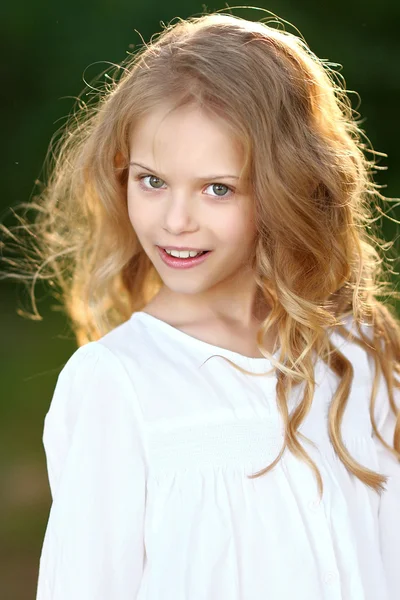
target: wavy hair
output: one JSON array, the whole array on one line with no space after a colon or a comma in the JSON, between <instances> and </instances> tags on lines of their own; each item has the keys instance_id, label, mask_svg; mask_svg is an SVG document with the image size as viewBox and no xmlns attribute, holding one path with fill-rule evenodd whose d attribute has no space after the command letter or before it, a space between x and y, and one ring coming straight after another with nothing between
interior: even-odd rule
<instances>
[{"instance_id":1,"label":"wavy hair","mask_svg":"<svg viewBox=\"0 0 400 600\"><path fill-rule=\"evenodd\" d=\"M333 343L327 331L333 326L343 337L348 335L343 319L352 314L360 336L354 339L372 357L375 364L375 377L369 405L374 434L400 461L400 417L392 393L400 385L393 372L400 373L400 324L393 307L378 300L379 296L397 297L386 275L384 251L390 249L374 226L373 208L384 214L378 203L383 197L373 179L375 160L367 160L365 152L386 156L367 147L342 76L312 52L303 38L262 22L254 22L217 12L171 23L123 61L99 88L92 105L79 99L56 144L50 146L46 159L49 169L48 181L26 206L16 228L1 227L8 241L2 246L22 252L22 260L4 257L9 269L4 277L30 282L33 308L38 319L33 290L38 279L49 282L70 319L79 346L99 338L146 305L159 290L163 283L139 242L129 221L126 190L129 165L129 136L137 121L168 98L173 109L192 103L224 120L245 151L243 177L252 182L257 233L252 264L258 291L272 309L256 334L258 347L277 369L277 401L285 426L284 446L275 461L251 477L259 477L274 468L286 448L307 462L316 474L320 495L324 489L318 468L300 444L298 430L311 407L315 387L313 357L314 351L341 379L329 407L329 436L336 453L348 470L380 494L388 477L367 469L354 460L342 441L341 425L353 378L353 365ZM397 419L392 448L377 431L374 409L378 378L382 371L387 382L390 407ZM276 361L263 345L264 336L272 326L277 328L281 351ZM289 416L287 400L293 384L306 383L303 399ZM373 325L373 336L366 336L364 324ZM36 217L32 222L26 214L35 209Z\"/></svg>"}]
</instances>

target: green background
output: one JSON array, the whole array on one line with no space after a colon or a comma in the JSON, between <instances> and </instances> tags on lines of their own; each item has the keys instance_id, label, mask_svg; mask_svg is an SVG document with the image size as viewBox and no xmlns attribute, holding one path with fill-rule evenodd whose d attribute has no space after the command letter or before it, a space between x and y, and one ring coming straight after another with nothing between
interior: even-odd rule
<instances>
[{"instance_id":1,"label":"green background","mask_svg":"<svg viewBox=\"0 0 400 600\"><path fill-rule=\"evenodd\" d=\"M2 20L2 104L3 138L1 164L2 174L1 219L6 225L15 224L7 209L29 200L34 190L34 180L43 179L42 168L50 138L64 122L84 84L106 69L110 63L120 63L134 46L141 45L140 33L147 43L152 34L161 30L160 21L167 23L175 17L184 17L221 9L230 12L225 3L205 5L187 0L173 3L151 2L136 4L124 0L51 2L26 0L20 3L7 3ZM0 289L1 344L0 349L1 398L0 403L0 599L5 600L26 600L35 598L39 557L51 501L42 442L43 421L49 406L58 373L77 346L65 318L44 286L36 288L37 307L43 319L35 321L17 315L17 309L31 312L30 299L25 287L9 281L2 281ZM318 57L341 64L348 89L357 91L361 98L360 107L356 95L351 95L353 105L364 119L363 126L374 148L389 155L377 164L389 167L387 171L377 172L376 181L388 187L381 190L386 197L400 196L400 152L398 143L399 129L400 83L398 24L400 20L400 4L396 0L376 3L357 0L324 2L304 1L276 1L257 4L296 26ZM233 14L253 21L269 15L259 11L247 9L232 9ZM395 225L385 219L383 223L384 236L388 239L395 237ZM295 32L288 24L285 29Z\"/></svg>"}]
</instances>

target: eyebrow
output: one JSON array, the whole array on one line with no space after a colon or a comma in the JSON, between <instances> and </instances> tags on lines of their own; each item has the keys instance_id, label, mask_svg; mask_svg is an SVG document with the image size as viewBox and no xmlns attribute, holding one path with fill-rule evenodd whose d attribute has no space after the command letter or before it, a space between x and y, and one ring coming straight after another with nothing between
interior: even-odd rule
<instances>
[{"instance_id":1,"label":"eyebrow","mask_svg":"<svg viewBox=\"0 0 400 600\"><path fill-rule=\"evenodd\" d=\"M208 175L210 176L199 177L195 179L198 181L203 181L223 179L239 179L239 177L234 175ZM153 173L157 172L153 169L137 162L133 162L128 163L132 166L138 166L148 171L155 172Z\"/></svg>"}]
</instances>

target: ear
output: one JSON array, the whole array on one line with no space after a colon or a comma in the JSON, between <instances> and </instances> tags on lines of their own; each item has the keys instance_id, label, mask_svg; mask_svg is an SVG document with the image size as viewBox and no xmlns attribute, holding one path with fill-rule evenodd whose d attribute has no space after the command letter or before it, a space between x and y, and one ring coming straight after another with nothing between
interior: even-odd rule
<instances>
[{"instance_id":1,"label":"ear","mask_svg":"<svg viewBox=\"0 0 400 600\"><path fill-rule=\"evenodd\" d=\"M121 186L126 190L127 183L129 175L129 159L125 157L121 151L117 151L114 157L114 167L115 175Z\"/></svg>"},{"instance_id":2,"label":"ear","mask_svg":"<svg viewBox=\"0 0 400 600\"><path fill-rule=\"evenodd\" d=\"M114 158L114 165L116 169L122 169L127 166L128 161L124 156L121 151L117 151L117 152Z\"/></svg>"}]
</instances>

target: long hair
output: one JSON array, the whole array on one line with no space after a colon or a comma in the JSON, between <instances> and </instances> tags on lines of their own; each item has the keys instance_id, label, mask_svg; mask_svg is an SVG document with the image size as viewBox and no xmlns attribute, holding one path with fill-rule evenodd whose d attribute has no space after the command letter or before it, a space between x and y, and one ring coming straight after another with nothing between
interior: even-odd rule
<instances>
[{"instance_id":1,"label":"long hair","mask_svg":"<svg viewBox=\"0 0 400 600\"><path fill-rule=\"evenodd\" d=\"M392 373L400 371L400 326L393 307L378 300L378 296L396 297L389 281L385 281L384 241L378 237L373 209L383 197L372 177L375 164L364 153L379 154L366 146L342 77L327 62L317 58L302 38L262 22L254 22L218 12L171 23L121 63L98 91L98 99L90 105L79 98L76 111L69 118L59 141L48 151L49 181L24 209L37 211L32 223L24 214L14 229L3 228L10 249L22 250L23 260L3 259L13 271L4 276L31 282L31 297L37 319L34 291L36 280L49 281L69 316L79 346L99 338L146 305L159 290L163 282L141 246L130 223L127 206L127 185L130 135L137 122L167 99L173 110L190 103L223 120L246 152L242 176L251 183L257 229L252 266L258 291L272 309L256 334L259 350L277 367L277 403L285 424L284 446L275 461L252 477L259 477L274 467L286 447L309 464L316 476L321 496L323 487L319 470L299 442L299 428L310 409L315 389L313 356L314 352L341 378L329 407L329 436L336 453L350 472L380 494L388 478L357 463L342 442L341 424L353 378L353 365L333 343L328 331L332 327L347 337L343 318L352 314L360 336L355 339L373 358L376 369L369 408L374 434L400 460L400 418L393 397L393 388L399 386ZM390 409L398 416L392 448L377 431L374 409L377 382L382 370L388 386ZM267 331L276 325L281 351L276 361L262 344ZM289 416L287 399L293 385L306 382L303 399ZM366 336L364 324L372 325L373 336Z\"/></svg>"}]
</instances>

